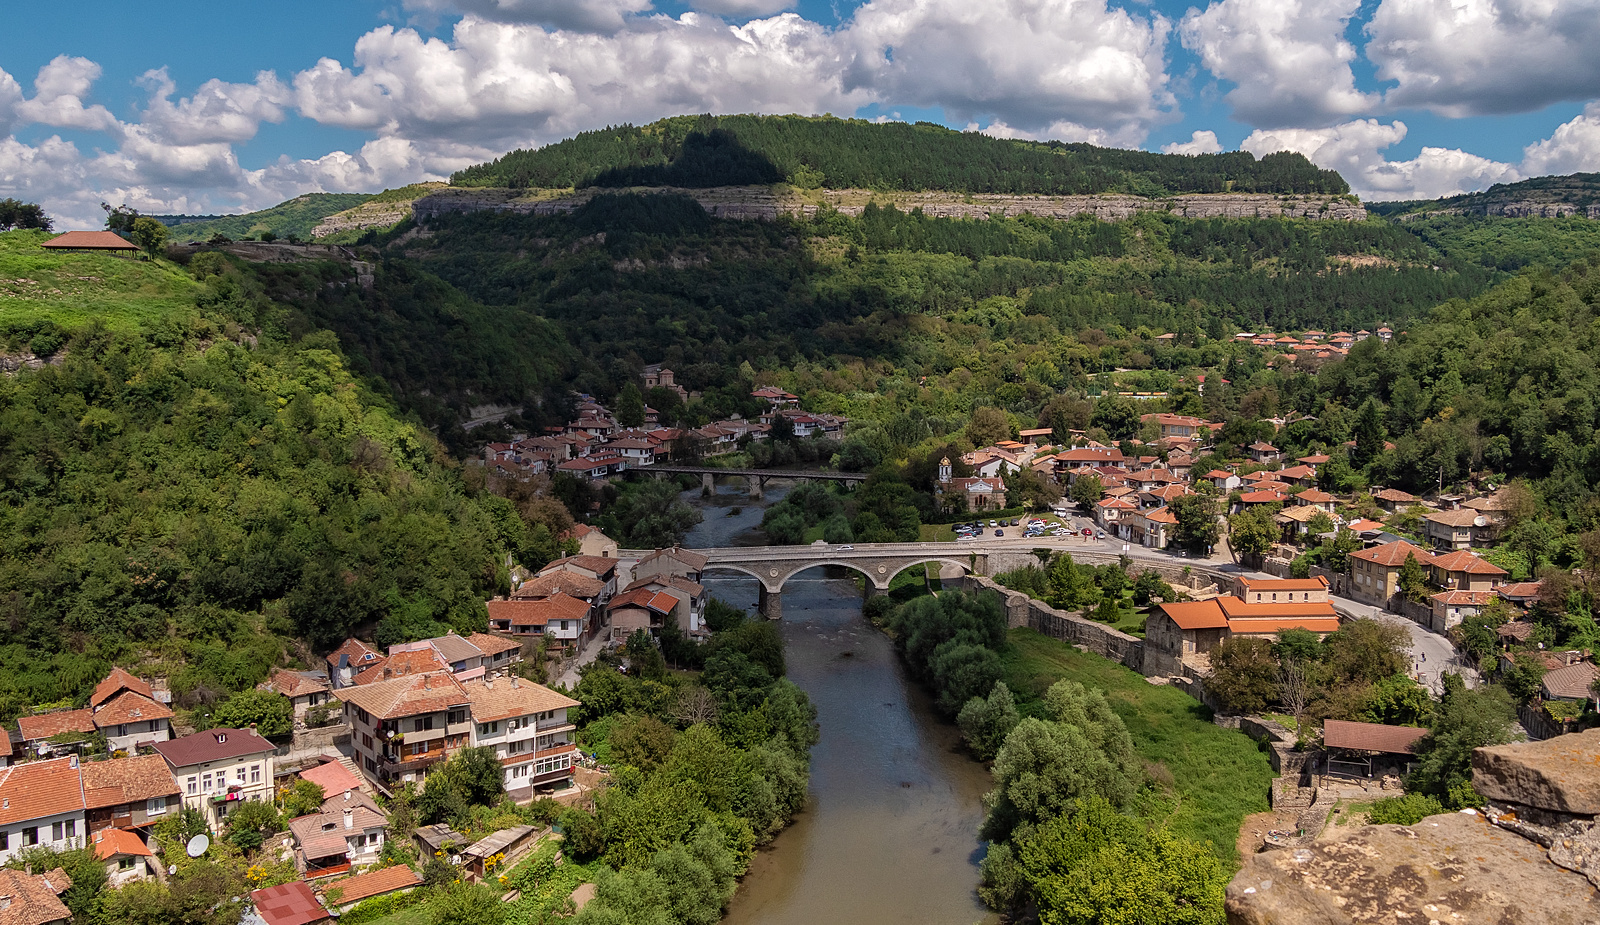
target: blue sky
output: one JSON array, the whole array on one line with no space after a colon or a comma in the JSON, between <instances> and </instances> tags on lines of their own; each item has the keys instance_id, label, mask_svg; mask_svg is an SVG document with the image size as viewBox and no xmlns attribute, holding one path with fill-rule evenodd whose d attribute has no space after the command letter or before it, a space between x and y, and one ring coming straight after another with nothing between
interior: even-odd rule
<instances>
[{"instance_id":1,"label":"blue sky","mask_svg":"<svg viewBox=\"0 0 1600 925\"><path fill-rule=\"evenodd\" d=\"M1053 138L1188 152L1293 149L1341 172L1368 199L1432 197L1536 175L1600 168L1600 0L1217 0L1204 4L1100 0L568 0L278 0L270 4L80 2L28 5L7 11L7 42L0 49L0 194L41 201L67 223L92 221L103 198L151 211L241 211L314 189L374 189L440 176L513 147L542 144L604 124L699 111L822 112L876 118L928 119L1006 137Z\"/></svg>"}]
</instances>

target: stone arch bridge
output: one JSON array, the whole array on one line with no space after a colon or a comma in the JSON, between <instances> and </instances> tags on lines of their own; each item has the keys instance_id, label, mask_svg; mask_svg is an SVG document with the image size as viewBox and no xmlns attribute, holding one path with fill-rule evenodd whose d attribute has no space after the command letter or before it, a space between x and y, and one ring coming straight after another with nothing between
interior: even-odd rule
<instances>
[{"instance_id":1,"label":"stone arch bridge","mask_svg":"<svg viewBox=\"0 0 1600 925\"><path fill-rule=\"evenodd\" d=\"M714 490L715 479L723 477L741 477L746 480L748 496L757 500L763 496L768 479L824 481L838 482L850 489L866 481L868 474L827 470L793 470L722 468L688 465L652 464L624 470L629 473L649 475L658 478L664 475L681 474L700 475L703 488L708 492Z\"/></svg>"},{"instance_id":2,"label":"stone arch bridge","mask_svg":"<svg viewBox=\"0 0 1600 925\"><path fill-rule=\"evenodd\" d=\"M888 591L893 578L907 569L929 563L952 566L971 574L987 575L992 549L944 543L900 543L896 544L863 544L851 547L831 545L744 547L696 550L707 557L706 569L724 569L749 575L760 581L759 610L769 619L781 619L781 592L786 582L800 572L819 566L840 566L854 571L867 578L867 595Z\"/></svg>"}]
</instances>

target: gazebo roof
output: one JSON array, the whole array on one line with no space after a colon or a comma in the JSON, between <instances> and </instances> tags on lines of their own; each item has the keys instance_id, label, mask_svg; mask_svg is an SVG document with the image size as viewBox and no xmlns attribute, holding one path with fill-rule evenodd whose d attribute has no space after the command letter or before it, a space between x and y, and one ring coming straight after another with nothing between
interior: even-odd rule
<instances>
[{"instance_id":1,"label":"gazebo roof","mask_svg":"<svg viewBox=\"0 0 1600 925\"><path fill-rule=\"evenodd\" d=\"M110 231L69 231L41 244L43 248L62 250L137 251L137 247L125 239Z\"/></svg>"}]
</instances>

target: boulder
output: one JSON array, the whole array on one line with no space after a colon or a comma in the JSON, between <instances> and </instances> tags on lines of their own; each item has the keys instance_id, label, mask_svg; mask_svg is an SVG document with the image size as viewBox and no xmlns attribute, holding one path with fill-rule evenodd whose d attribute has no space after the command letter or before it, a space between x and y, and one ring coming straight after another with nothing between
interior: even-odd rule
<instances>
[{"instance_id":1,"label":"boulder","mask_svg":"<svg viewBox=\"0 0 1600 925\"><path fill-rule=\"evenodd\" d=\"M1591 816L1600 815L1600 728L1539 741L1484 747L1475 750L1472 758L1473 784L1479 793L1493 801L1520 804L1552 812Z\"/></svg>"},{"instance_id":2,"label":"boulder","mask_svg":"<svg viewBox=\"0 0 1600 925\"><path fill-rule=\"evenodd\" d=\"M1483 816L1458 813L1430 817L1413 826L1363 826L1307 847L1271 851L1251 856L1226 889L1227 920L1234 925L1420 925L1427 923L1493 923L1497 925L1576 925L1600 921L1600 896L1583 876L1552 864L1541 846L1489 824Z\"/></svg>"}]
</instances>

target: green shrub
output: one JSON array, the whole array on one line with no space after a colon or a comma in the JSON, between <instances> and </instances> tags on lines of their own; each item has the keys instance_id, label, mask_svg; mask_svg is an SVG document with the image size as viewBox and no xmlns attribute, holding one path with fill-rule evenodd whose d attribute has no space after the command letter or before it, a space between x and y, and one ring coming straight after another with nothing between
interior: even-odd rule
<instances>
[{"instance_id":1,"label":"green shrub","mask_svg":"<svg viewBox=\"0 0 1600 925\"><path fill-rule=\"evenodd\" d=\"M1368 814L1368 822L1372 824L1388 824L1413 825L1429 816L1441 814L1447 811L1440 801L1432 796L1424 794L1408 794L1403 796L1383 798L1375 802Z\"/></svg>"}]
</instances>

